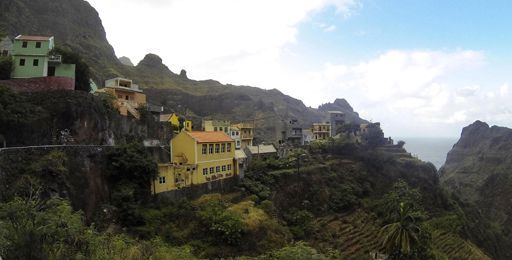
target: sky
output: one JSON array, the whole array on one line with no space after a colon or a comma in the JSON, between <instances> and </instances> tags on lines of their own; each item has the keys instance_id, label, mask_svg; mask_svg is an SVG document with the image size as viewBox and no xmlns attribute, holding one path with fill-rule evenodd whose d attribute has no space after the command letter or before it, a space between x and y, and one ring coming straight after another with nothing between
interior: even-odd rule
<instances>
[{"instance_id":1,"label":"sky","mask_svg":"<svg viewBox=\"0 0 512 260\"><path fill-rule=\"evenodd\" d=\"M275 88L288 95L302 100L306 106L316 107L339 98L345 98L363 118L380 123L388 137L458 137L463 127L477 120L481 120L493 125L512 127L512 32L512 6L508 1L456 0L403 1L391 0L87 0L98 12L105 28L109 42L113 45L118 57L127 56L136 64L148 53L154 53L162 57L164 63L176 73L185 68L189 77L197 80L214 79L226 84L247 85L268 89Z\"/></svg>"}]
</instances>

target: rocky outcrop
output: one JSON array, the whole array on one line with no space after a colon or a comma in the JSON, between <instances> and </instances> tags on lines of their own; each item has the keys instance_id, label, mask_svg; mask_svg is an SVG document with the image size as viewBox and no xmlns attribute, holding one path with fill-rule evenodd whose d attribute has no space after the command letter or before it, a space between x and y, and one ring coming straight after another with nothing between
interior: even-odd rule
<instances>
[{"instance_id":1,"label":"rocky outcrop","mask_svg":"<svg viewBox=\"0 0 512 260\"><path fill-rule=\"evenodd\" d=\"M123 56L119 58L119 61L123 64L127 66L133 67L134 65L130 59L131 58L125 57L127 56Z\"/></svg>"},{"instance_id":2,"label":"rocky outcrop","mask_svg":"<svg viewBox=\"0 0 512 260\"><path fill-rule=\"evenodd\" d=\"M477 121L463 129L461 137L448 154L445 165L440 170L440 176L443 184L462 198L471 201L479 201L483 199L489 199L482 195L490 193L486 187L497 178L510 177L512 180L512 129L495 126L490 127L485 122ZM512 191L512 184L509 189Z\"/></svg>"},{"instance_id":3,"label":"rocky outcrop","mask_svg":"<svg viewBox=\"0 0 512 260\"><path fill-rule=\"evenodd\" d=\"M495 240L491 237L482 237L481 245L487 244L486 248L498 259L510 259L512 255L512 208L511 204L512 198L512 129L489 125L481 121L477 121L463 129L460 139L448 154L445 165L439 170L441 183L448 191L452 192L465 203L466 207L477 214L482 219L490 223L484 231L496 233ZM480 237L481 232L475 235ZM486 226L480 223L481 227Z\"/></svg>"}]
</instances>

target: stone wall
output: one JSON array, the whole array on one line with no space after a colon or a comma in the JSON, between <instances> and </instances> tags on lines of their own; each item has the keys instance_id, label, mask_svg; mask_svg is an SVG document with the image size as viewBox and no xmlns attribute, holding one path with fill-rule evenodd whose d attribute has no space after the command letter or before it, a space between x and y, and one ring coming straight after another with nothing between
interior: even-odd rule
<instances>
[{"instance_id":1,"label":"stone wall","mask_svg":"<svg viewBox=\"0 0 512 260\"><path fill-rule=\"evenodd\" d=\"M37 92L41 91L64 90L75 90L75 81L73 78L63 77L40 77L38 78L18 79L4 80L0 80L0 85L8 87L16 91L23 92Z\"/></svg>"}]
</instances>

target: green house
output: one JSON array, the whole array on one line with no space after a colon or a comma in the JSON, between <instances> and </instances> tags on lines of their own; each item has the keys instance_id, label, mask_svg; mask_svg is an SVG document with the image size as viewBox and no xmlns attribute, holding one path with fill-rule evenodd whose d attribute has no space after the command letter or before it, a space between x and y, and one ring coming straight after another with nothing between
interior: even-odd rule
<instances>
[{"instance_id":1,"label":"green house","mask_svg":"<svg viewBox=\"0 0 512 260\"><path fill-rule=\"evenodd\" d=\"M27 78L50 77L60 77L75 78L75 64L63 64L61 55L52 55L51 52L55 46L53 36L37 36L19 35L14 40L12 51L12 55L14 62L14 69L11 78Z\"/></svg>"}]
</instances>

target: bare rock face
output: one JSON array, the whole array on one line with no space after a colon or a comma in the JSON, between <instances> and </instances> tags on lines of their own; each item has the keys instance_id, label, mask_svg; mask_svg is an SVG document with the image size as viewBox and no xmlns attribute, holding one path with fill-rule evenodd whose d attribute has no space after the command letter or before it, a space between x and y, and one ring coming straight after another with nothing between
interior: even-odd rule
<instances>
[{"instance_id":1,"label":"bare rock face","mask_svg":"<svg viewBox=\"0 0 512 260\"><path fill-rule=\"evenodd\" d=\"M477 121L462 130L461 137L448 154L445 165L440 170L440 176L442 185L449 190L453 192L464 201L476 204L484 215L488 216L492 220L504 227L510 227L512 223L512 172L512 129L495 126L490 127L487 123Z\"/></svg>"},{"instance_id":2,"label":"bare rock face","mask_svg":"<svg viewBox=\"0 0 512 260\"><path fill-rule=\"evenodd\" d=\"M119 61L123 64L127 66L133 67L134 65L130 59L131 58L125 57L127 56L123 56L119 58Z\"/></svg>"}]
</instances>

